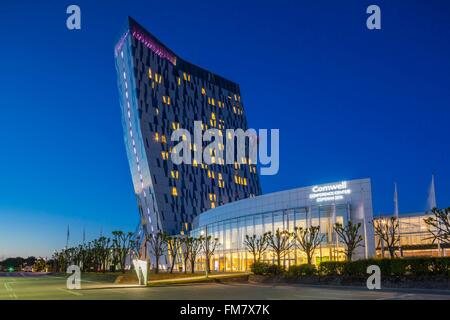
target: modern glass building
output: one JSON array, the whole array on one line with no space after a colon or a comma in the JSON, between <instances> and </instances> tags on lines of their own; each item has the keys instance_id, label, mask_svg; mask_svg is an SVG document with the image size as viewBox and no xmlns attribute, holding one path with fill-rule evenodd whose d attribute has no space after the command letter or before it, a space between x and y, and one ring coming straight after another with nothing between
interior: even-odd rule
<instances>
[{"instance_id":1,"label":"modern glass building","mask_svg":"<svg viewBox=\"0 0 450 320\"><path fill-rule=\"evenodd\" d=\"M371 187L370 179L360 179L301 188L268 194L227 204L207 211L196 217L191 235L197 237L201 235L211 236L218 239L219 244L210 263L210 269L216 271L244 271L249 269L253 259L244 246L245 235L261 235L266 232L274 232L278 229L294 232L295 227L320 226L320 231L323 235L323 240L313 259L314 263L332 260L343 260L343 247L333 229L335 223L346 224L349 219L356 223L361 222L360 232L364 239L364 247L357 250L355 259L374 256L375 251L373 227L370 223L373 219ZM283 262L286 266L306 263L306 257L304 253L296 249L290 252ZM263 261L274 263L274 254L269 250L265 255ZM204 258L199 258L197 265L198 270L203 270L205 266Z\"/></svg>"},{"instance_id":2,"label":"modern glass building","mask_svg":"<svg viewBox=\"0 0 450 320\"><path fill-rule=\"evenodd\" d=\"M201 121L203 131L213 127L220 130L229 129L248 129L239 85L182 59L130 17L126 26L114 50L125 144L143 230L148 234L153 234L159 231L175 234L191 229L191 223L200 213L220 205L262 194L255 164L240 165L236 164L225 165L225 160L211 155L215 162L209 165L195 162L190 165L175 165L171 160L172 147L176 143L171 141L171 135L174 130L182 128L194 133L194 121ZM193 154L204 147L194 142L189 145Z\"/></svg>"},{"instance_id":3,"label":"modern glass building","mask_svg":"<svg viewBox=\"0 0 450 320\"><path fill-rule=\"evenodd\" d=\"M400 239L400 247L396 251L396 255L405 257L412 256L447 256L448 245L444 243L438 244L437 242L433 243L428 227L424 221L427 217L434 216L430 213L420 212L414 213L404 213L399 215L399 230L398 234ZM389 257L386 246L377 235L375 235L376 257ZM383 223L383 220L388 219L393 215L381 215L375 218L375 223Z\"/></svg>"}]
</instances>

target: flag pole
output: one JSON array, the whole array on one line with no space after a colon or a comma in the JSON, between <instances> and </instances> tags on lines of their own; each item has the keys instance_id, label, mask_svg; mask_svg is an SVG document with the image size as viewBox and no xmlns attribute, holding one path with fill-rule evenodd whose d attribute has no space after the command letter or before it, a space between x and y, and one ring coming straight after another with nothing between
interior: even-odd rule
<instances>
[{"instance_id":1,"label":"flag pole","mask_svg":"<svg viewBox=\"0 0 450 320\"><path fill-rule=\"evenodd\" d=\"M428 209L431 213L433 209L433 208L437 208L436 197L435 190L434 173L432 173L431 183L430 184L428 198ZM441 242L439 238L437 238L437 244L438 252L438 256L443 256L443 251L441 247ZM438 220L439 226L440 224Z\"/></svg>"},{"instance_id":2,"label":"flag pole","mask_svg":"<svg viewBox=\"0 0 450 320\"><path fill-rule=\"evenodd\" d=\"M394 210L395 216L397 220L398 228L398 242L399 240L398 246L401 258L403 255L401 244L401 229L399 215L398 196L397 184L398 183L394 182L394 202L395 206Z\"/></svg>"}]
</instances>

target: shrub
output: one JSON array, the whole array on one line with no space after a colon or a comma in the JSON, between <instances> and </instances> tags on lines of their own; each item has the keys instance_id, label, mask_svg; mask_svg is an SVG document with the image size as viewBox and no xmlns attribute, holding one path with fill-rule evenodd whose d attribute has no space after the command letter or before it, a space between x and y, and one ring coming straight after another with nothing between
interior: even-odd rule
<instances>
[{"instance_id":1,"label":"shrub","mask_svg":"<svg viewBox=\"0 0 450 320\"><path fill-rule=\"evenodd\" d=\"M319 270L321 275L330 276L334 276L343 274L343 270L344 266L347 262L343 261L329 261L325 262L322 262L319 267Z\"/></svg>"},{"instance_id":2,"label":"shrub","mask_svg":"<svg viewBox=\"0 0 450 320\"><path fill-rule=\"evenodd\" d=\"M424 276L431 274L432 274L432 258L424 258L419 257L415 258L408 258L404 259L407 260L410 268L411 275L419 277Z\"/></svg>"},{"instance_id":3,"label":"shrub","mask_svg":"<svg viewBox=\"0 0 450 320\"><path fill-rule=\"evenodd\" d=\"M369 260L358 260L356 261L346 262L343 266L343 270L342 274L346 276L362 277L366 276L366 274L367 266L374 263L369 263Z\"/></svg>"},{"instance_id":4,"label":"shrub","mask_svg":"<svg viewBox=\"0 0 450 320\"><path fill-rule=\"evenodd\" d=\"M274 265L268 263L262 262L258 262L251 265L251 271L256 275L279 275L284 273L286 269L282 266Z\"/></svg>"},{"instance_id":5,"label":"shrub","mask_svg":"<svg viewBox=\"0 0 450 320\"><path fill-rule=\"evenodd\" d=\"M268 269L268 274L273 275L280 275L284 273L285 273L285 267L283 266L274 265L270 265Z\"/></svg>"},{"instance_id":6,"label":"shrub","mask_svg":"<svg viewBox=\"0 0 450 320\"><path fill-rule=\"evenodd\" d=\"M260 262L256 262L251 265L251 271L256 275L264 275L268 274L268 271L270 266L268 263Z\"/></svg>"},{"instance_id":7,"label":"shrub","mask_svg":"<svg viewBox=\"0 0 450 320\"><path fill-rule=\"evenodd\" d=\"M288 276L294 278L298 278L304 276L312 276L317 274L317 269L315 265L307 264L303 264L301 265L296 265L290 266L288 272Z\"/></svg>"},{"instance_id":8,"label":"shrub","mask_svg":"<svg viewBox=\"0 0 450 320\"><path fill-rule=\"evenodd\" d=\"M450 276L450 258L446 257L442 258L431 258L432 260L432 271L433 275L437 275Z\"/></svg>"}]
</instances>

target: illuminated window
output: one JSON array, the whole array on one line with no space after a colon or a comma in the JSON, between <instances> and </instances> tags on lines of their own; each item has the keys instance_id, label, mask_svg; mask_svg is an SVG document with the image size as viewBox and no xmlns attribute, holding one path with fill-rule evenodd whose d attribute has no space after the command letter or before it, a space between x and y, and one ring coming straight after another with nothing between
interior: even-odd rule
<instances>
[{"instance_id":1,"label":"illuminated window","mask_svg":"<svg viewBox=\"0 0 450 320\"><path fill-rule=\"evenodd\" d=\"M170 105L171 103L171 101L170 96L162 96L163 103L167 105Z\"/></svg>"},{"instance_id":2,"label":"illuminated window","mask_svg":"<svg viewBox=\"0 0 450 320\"><path fill-rule=\"evenodd\" d=\"M156 132L154 135L154 139L157 143L159 140L159 134Z\"/></svg>"},{"instance_id":3,"label":"illuminated window","mask_svg":"<svg viewBox=\"0 0 450 320\"><path fill-rule=\"evenodd\" d=\"M202 95L205 95L206 93L205 87L204 89L202 86L201 91Z\"/></svg>"},{"instance_id":4,"label":"illuminated window","mask_svg":"<svg viewBox=\"0 0 450 320\"><path fill-rule=\"evenodd\" d=\"M171 191L172 196L178 196L177 188L176 187L172 187L172 193Z\"/></svg>"},{"instance_id":5,"label":"illuminated window","mask_svg":"<svg viewBox=\"0 0 450 320\"><path fill-rule=\"evenodd\" d=\"M182 78L178 77L178 86L182 85L181 84L181 79Z\"/></svg>"},{"instance_id":6,"label":"illuminated window","mask_svg":"<svg viewBox=\"0 0 450 320\"><path fill-rule=\"evenodd\" d=\"M171 173L171 177L174 179L178 179L179 177L179 172L176 170L172 170Z\"/></svg>"},{"instance_id":7,"label":"illuminated window","mask_svg":"<svg viewBox=\"0 0 450 320\"><path fill-rule=\"evenodd\" d=\"M162 151L161 154L161 156L163 160L167 160L169 156L169 153L166 151Z\"/></svg>"},{"instance_id":8,"label":"illuminated window","mask_svg":"<svg viewBox=\"0 0 450 320\"><path fill-rule=\"evenodd\" d=\"M148 75L149 79L152 79L152 71L150 67L148 70Z\"/></svg>"},{"instance_id":9,"label":"illuminated window","mask_svg":"<svg viewBox=\"0 0 450 320\"><path fill-rule=\"evenodd\" d=\"M165 135L161 135L161 142L164 144L168 143L167 142L166 136Z\"/></svg>"},{"instance_id":10,"label":"illuminated window","mask_svg":"<svg viewBox=\"0 0 450 320\"><path fill-rule=\"evenodd\" d=\"M196 159L193 159L193 166L196 167L198 166L198 163Z\"/></svg>"},{"instance_id":11,"label":"illuminated window","mask_svg":"<svg viewBox=\"0 0 450 320\"><path fill-rule=\"evenodd\" d=\"M180 124L176 122L172 122L172 129L175 130L179 129L180 125Z\"/></svg>"}]
</instances>

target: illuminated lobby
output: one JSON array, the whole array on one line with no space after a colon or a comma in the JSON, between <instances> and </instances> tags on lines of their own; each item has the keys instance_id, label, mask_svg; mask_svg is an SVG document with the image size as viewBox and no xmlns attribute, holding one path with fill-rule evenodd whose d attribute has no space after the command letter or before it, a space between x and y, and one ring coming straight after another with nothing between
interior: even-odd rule
<instances>
[{"instance_id":1,"label":"illuminated lobby","mask_svg":"<svg viewBox=\"0 0 450 320\"><path fill-rule=\"evenodd\" d=\"M194 221L194 228L191 232L191 236L197 237L201 235L217 238L219 243L210 262L210 270L221 272L248 271L254 259L246 249L244 243L245 236L261 235L267 232L275 233L277 229L293 232L296 227L319 226L323 239L313 258L313 263L318 264L322 261L339 260L344 260L343 247L332 228L335 223L346 224L349 219L356 223L361 222L362 226L360 230L364 239L364 246L356 251L355 258L359 259L373 256L375 251L373 227L370 223L373 219L371 188L370 179L359 179L300 188L267 194L230 203L207 211L199 215ZM292 249L283 262L286 267L293 265L306 263L306 255L298 249ZM263 256L262 261L274 263L273 253L269 249ZM197 271L204 270L205 266L204 258L199 258L196 265Z\"/></svg>"}]
</instances>

